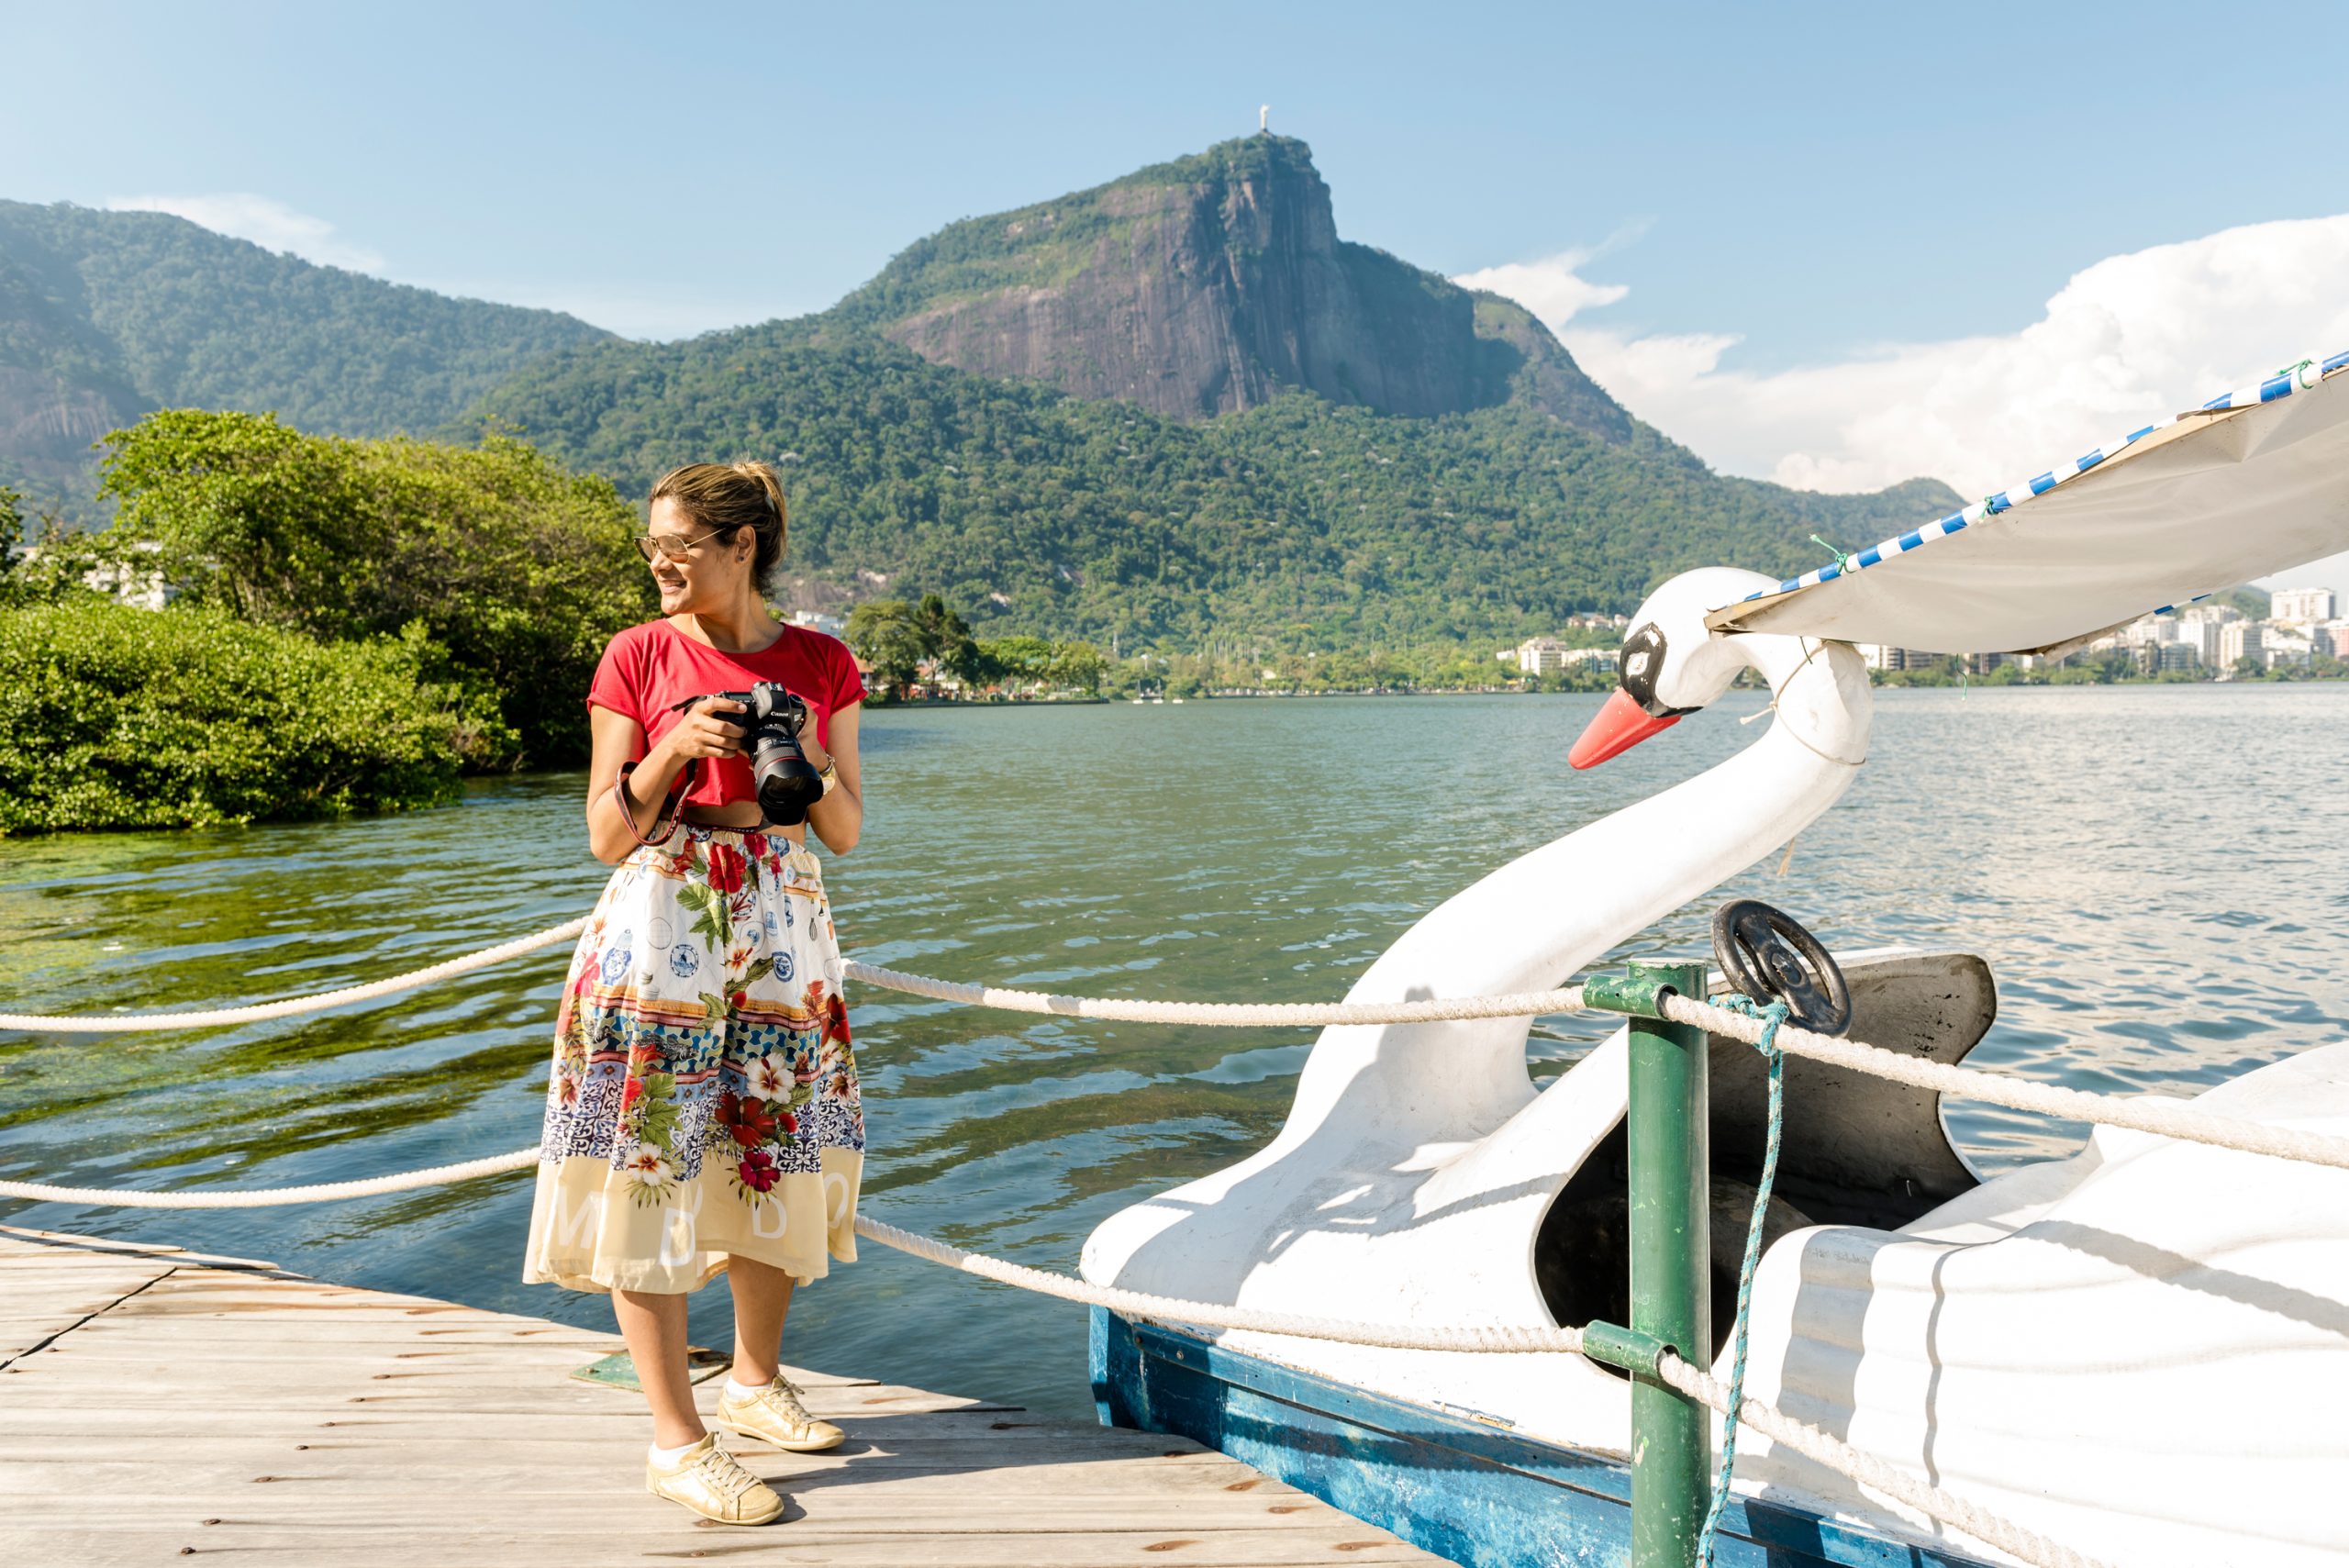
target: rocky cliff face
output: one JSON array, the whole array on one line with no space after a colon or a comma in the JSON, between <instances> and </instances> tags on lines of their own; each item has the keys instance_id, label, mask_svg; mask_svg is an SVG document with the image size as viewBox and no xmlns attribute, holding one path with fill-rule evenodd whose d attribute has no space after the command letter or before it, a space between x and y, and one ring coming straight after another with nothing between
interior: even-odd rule
<instances>
[{"instance_id":1,"label":"rocky cliff face","mask_svg":"<svg viewBox=\"0 0 2349 1568\"><path fill-rule=\"evenodd\" d=\"M988 375L1038 378L1082 396L1129 398L1159 414L1194 419L1259 406L1286 388L1306 388L1335 402L1420 417L1518 400L1612 439L1627 439L1631 422L1535 318L1509 302L1471 293L1382 251L1339 238L1329 192L1302 141L1260 135L1036 207L957 224L910 249L834 314L878 330L934 361Z\"/></svg>"}]
</instances>

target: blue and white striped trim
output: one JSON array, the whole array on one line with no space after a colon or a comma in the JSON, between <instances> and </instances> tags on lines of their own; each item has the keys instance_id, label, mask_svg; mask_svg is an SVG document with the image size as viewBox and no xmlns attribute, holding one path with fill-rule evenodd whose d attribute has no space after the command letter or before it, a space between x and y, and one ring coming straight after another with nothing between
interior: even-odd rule
<instances>
[{"instance_id":1,"label":"blue and white striped trim","mask_svg":"<svg viewBox=\"0 0 2349 1568\"><path fill-rule=\"evenodd\" d=\"M1808 588L1876 565L1932 541L1959 532L1987 517L2000 515L2119 454L2129 446L2178 421L2178 416L2169 416L2102 445L2058 471L2051 470L2013 484L1954 514L1816 570L1746 595L1744 602ZM2321 361L2306 360L2252 386L2229 393L2202 406L2202 411L2225 411L2271 402L2313 387L2334 373L2349 368L2349 350Z\"/></svg>"}]
</instances>

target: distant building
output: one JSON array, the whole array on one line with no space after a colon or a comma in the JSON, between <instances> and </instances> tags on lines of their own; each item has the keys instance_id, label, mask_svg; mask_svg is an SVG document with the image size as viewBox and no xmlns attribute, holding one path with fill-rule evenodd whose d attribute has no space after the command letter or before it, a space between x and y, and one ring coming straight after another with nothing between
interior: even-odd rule
<instances>
[{"instance_id":1,"label":"distant building","mask_svg":"<svg viewBox=\"0 0 2349 1568\"><path fill-rule=\"evenodd\" d=\"M1562 657L1564 666L1604 672L1611 672L1617 669L1620 656L1620 649L1606 647L1567 649Z\"/></svg>"},{"instance_id":2,"label":"distant building","mask_svg":"<svg viewBox=\"0 0 2349 1568\"><path fill-rule=\"evenodd\" d=\"M1889 645L1854 645L1869 669L1888 672L1923 668L1937 656L1920 651L1915 651Z\"/></svg>"},{"instance_id":3,"label":"distant building","mask_svg":"<svg viewBox=\"0 0 2349 1568\"><path fill-rule=\"evenodd\" d=\"M2180 616L2176 626L2175 645L2191 650L2195 662L2206 665L2219 664L2219 644L2221 623L2211 617Z\"/></svg>"},{"instance_id":4,"label":"distant building","mask_svg":"<svg viewBox=\"0 0 2349 1568\"><path fill-rule=\"evenodd\" d=\"M801 610L793 612L790 617L790 624L808 628L836 639L844 639L845 622L840 617L815 611Z\"/></svg>"},{"instance_id":5,"label":"distant building","mask_svg":"<svg viewBox=\"0 0 2349 1568\"><path fill-rule=\"evenodd\" d=\"M2217 663L2221 670L2232 670L2240 660L2246 658L2264 662L2266 630L2265 623L2236 619L2218 627Z\"/></svg>"},{"instance_id":6,"label":"distant building","mask_svg":"<svg viewBox=\"0 0 2349 1568\"><path fill-rule=\"evenodd\" d=\"M2349 623L2343 623L2324 628L2321 635L2321 646L2324 646L2335 658L2349 659Z\"/></svg>"},{"instance_id":7,"label":"distant building","mask_svg":"<svg viewBox=\"0 0 2349 1568\"><path fill-rule=\"evenodd\" d=\"M1970 674L1986 675L2007 661L2008 655L2000 652L1979 652L1965 655L1965 667Z\"/></svg>"},{"instance_id":8,"label":"distant building","mask_svg":"<svg viewBox=\"0 0 2349 1568\"><path fill-rule=\"evenodd\" d=\"M2198 649L2195 645L2180 641L2173 641L2154 645L2146 651L2152 655L2150 668L2156 673L2192 671L2201 663Z\"/></svg>"},{"instance_id":9,"label":"distant building","mask_svg":"<svg viewBox=\"0 0 2349 1568\"><path fill-rule=\"evenodd\" d=\"M2330 588L2311 587L2277 590L2272 595L2271 617L2274 621L2302 625L2332 620L2338 615L2335 592Z\"/></svg>"},{"instance_id":10,"label":"distant building","mask_svg":"<svg viewBox=\"0 0 2349 1568\"><path fill-rule=\"evenodd\" d=\"M2280 666L2307 667L2313 651L2311 640L2272 627L2264 640L2260 657L2266 667L2272 670Z\"/></svg>"},{"instance_id":11,"label":"distant building","mask_svg":"<svg viewBox=\"0 0 2349 1568\"><path fill-rule=\"evenodd\" d=\"M1521 673L1539 676L1564 669L1566 648L1553 638L1533 637L1520 643L1515 651L1517 663Z\"/></svg>"}]
</instances>

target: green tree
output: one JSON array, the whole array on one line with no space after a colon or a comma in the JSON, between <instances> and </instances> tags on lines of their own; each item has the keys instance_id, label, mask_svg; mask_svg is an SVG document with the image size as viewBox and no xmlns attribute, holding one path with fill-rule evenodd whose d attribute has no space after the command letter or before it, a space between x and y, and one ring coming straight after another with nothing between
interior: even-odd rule
<instances>
[{"instance_id":1,"label":"green tree","mask_svg":"<svg viewBox=\"0 0 2349 1568\"><path fill-rule=\"evenodd\" d=\"M926 658L935 660L943 670L968 683L976 683L983 675L985 664L965 620L936 593L925 594L915 611Z\"/></svg>"},{"instance_id":2,"label":"green tree","mask_svg":"<svg viewBox=\"0 0 2349 1568\"><path fill-rule=\"evenodd\" d=\"M157 562L194 603L222 607L242 619L334 640L395 635L417 624L446 659L435 671L500 694L506 723L521 737L527 761L540 765L576 762L586 754L584 691L610 635L653 611L648 575L629 541L640 527L634 510L606 480L567 474L525 442L494 434L475 450L400 439L359 441L303 434L265 415L164 409L107 437L101 494L120 504L115 534L159 543Z\"/></svg>"},{"instance_id":3,"label":"green tree","mask_svg":"<svg viewBox=\"0 0 2349 1568\"><path fill-rule=\"evenodd\" d=\"M1050 680L1055 645L1044 639L1022 634L980 642L979 649L995 679L1024 686Z\"/></svg>"},{"instance_id":4,"label":"green tree","mask_svg":"<svg viewBox=\"0 0 2349 1568\"><path fill-rule=\"evenodd\" d=\"M901 700L918 676L921 662L928 657L928 638L917 609L904 600L871 600L855 606L845 627L846 640L855 652L868 662L872 675L888 700Z\"/></svg>"},{"instance_id":5,"label":"green tree","mask_svg":"<svg viewBox=\"0 0 2349 1568\"><path fill-rule=\"evenodd\" d=\"M1098 648L1088 642L1080 640L1058 644L1053 647L1048 666L1048 678L1055 684L1094 695L1098 693L1108 671L1108 661Z\"/></svg>"}]
</instances>

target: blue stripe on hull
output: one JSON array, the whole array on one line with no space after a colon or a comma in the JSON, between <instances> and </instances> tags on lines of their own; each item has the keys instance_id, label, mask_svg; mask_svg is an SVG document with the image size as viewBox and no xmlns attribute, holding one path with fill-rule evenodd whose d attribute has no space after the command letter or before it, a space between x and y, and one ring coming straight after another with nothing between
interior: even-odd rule
<instances>
[{"instance_id":1,"label":"blue stripe on hull","mask_svg":"<svg viewBox=\"0 0 2349 1568\"><path fill-rule=\"evenodd\" d=\"M1620 1457L1570 1450L1520 1435L1506 1427L1389 1398L1095 1308L1091 1315L1091 1368L1097 1405L1104 1423L1188 1437L1256 1467L1419 1547L1473 1568L1514 1568L1531 1562L1619 1568L1630 1560L1630 1474ZM1983 1568L1980 1559L1898 1542L1788 1507L1731 1499L1715 1559L1719 1568Z\"/></svg>"}]
</instances>

